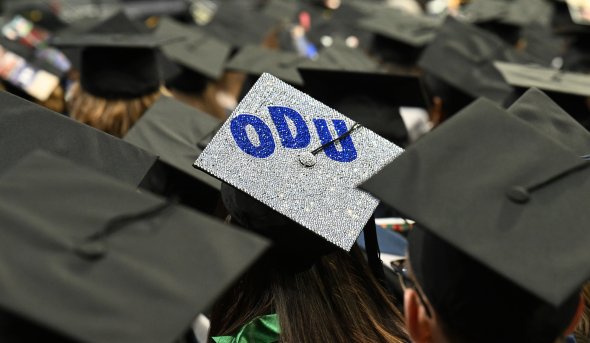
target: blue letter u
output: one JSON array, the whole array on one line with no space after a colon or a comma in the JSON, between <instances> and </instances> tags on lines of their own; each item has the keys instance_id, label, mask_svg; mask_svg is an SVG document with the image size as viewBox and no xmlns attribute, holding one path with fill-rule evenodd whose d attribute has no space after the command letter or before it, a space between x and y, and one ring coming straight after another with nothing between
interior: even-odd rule
<instances>
[{"instance_id":1,"label":"blue letter u","mask_svg":"<svg viewBox=\"0 0 590 343\"><path fill-rule=\"evenodd\" d=\"M331 144L324 149L325 154L332 160L340 162L349 162L354 161L357 157L357 152L350 134L339 141L342 148L342 151L337 151L335 143ZM323 145L328 143L334 139L329 131L327 122L323 119L314 119L314 123L319 137L322 144ZM340 136L344 134L348 131L345 121L338 119L332 119L337 135Z\"/></svg>"},{"instance_id":2,"label":"blue letter u","mask_svg":"<svg viewBox=\"0 0 590 343\"><path fill-rule=\"evenodd\" d=\"M269 112L277 130L283 146L286 148L299 149L307 147L310 143L311 137L307 126L302 116L296 111L290 108L277 106L269 106L268 108ZM296 133L294 136L288 125L287 118L293 122L296 129Z\"/></svg>"},{"instance_id":3,"label":"blue letter u","mask_svg":"<svg viewBox=\"0 0 590 343\"><path fill-rule=\"evenodd\" d=\"M270 128L259 118L255 116L247 114L241 114L232 119L230 126L231 132L236 143L241 150L250 155L259 158L266 158L273 154L275 149L275 145ZM252 126L255 130L258 136L260 144L259 146L255 146L249 139L246 128L248 125Z\"/></svg>"}]
</instances>

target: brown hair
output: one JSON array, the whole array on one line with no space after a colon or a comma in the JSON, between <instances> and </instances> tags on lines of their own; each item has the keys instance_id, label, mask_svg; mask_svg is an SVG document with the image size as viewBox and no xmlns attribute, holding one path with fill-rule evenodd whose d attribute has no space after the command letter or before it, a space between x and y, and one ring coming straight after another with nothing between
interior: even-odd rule
<instances>
[{"instance_id":1,"label":"brown hair","mask_svg":"<svg viewBox=\"0 0 590 343\"><path fill-rule=\"evenodd\" d=\"M138 98L130 99L107 99L95 96L87 92L77 82L72 85L71 92L67 101L70 116L78 121L82 122L112 135L122 138L133 125L143 114L159 97L161 93L158 91Z\"/></svg>"},{"instance_id":2,"label":"brown hair","mask_svg":"<svg viewBox=\"0 0 590 343\"><path fill-rule=\"evenodd\" d=\"M576 342L581 343L586 343L590 342L590 283L586 283L583 288L582 295L584 302L585 308L579 323L575 331Z\"/></svg>"},{"instance_id":3,"label":"brown hair","mask_svg":"<svg viewBox=\"0 0 590 343\"><path fill-rule=\"evenodd\" d=\"M269 252L231 289L214 306L211 316L210 336L233 335L243 326L258 316L274 313L278 315L281 332L280 342L314 343L337 342L407 342L407 337L401 315L388 294L384 291L370 272L360 249L355 245L350 253L341 250L337 250L318 258L306 271L288 269L281 263L280 252Z\"/></svg>"}]
</instances>

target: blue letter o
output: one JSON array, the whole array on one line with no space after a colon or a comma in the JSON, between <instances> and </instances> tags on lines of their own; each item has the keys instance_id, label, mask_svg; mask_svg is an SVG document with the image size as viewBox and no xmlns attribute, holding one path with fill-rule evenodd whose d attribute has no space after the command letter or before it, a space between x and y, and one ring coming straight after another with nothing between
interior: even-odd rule
<instances>
[{"instance_id":1,"label":"blue letter o","mask_svg":"<svg viewBox=\"0 0 590 343\"><path fill-rule=\"evenodd\" d=\"M241 150L250 155L259 158L266 158L273 154L275 149L275 145L270 128L259 118L255 116L247 114L241 114L232 119L230 126L231 132L236 143ZM260 142L260 146L255 146L250 140L247 133L246 128L248 125L252 126L255 130L258 136Z\"/></svg>"}]
</instances>

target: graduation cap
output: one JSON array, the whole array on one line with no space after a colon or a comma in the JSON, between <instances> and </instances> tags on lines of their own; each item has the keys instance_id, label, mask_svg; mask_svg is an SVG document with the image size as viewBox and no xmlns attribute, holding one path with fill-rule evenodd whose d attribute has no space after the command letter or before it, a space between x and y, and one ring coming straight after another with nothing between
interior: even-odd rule
<instances>
[{"instance_id":1,"label":"graduation cap","mask_svg":"<svg viewBox=\"0 0 590 343\"><path fill-rule=\"evenodd\" d=\"M590 151L590 132L587 130L550 98L540 90L533 88L525 92L514 104L509 107L508 111L531 125L559 143L567 147L580 156L587 155Z\"/></svg>"},{"instance_id":2,"label":"graduation cap","mask_svg":"<svg viewBox=\"0 0 590 343\"><path fill-rule=\"evenodd\" d=\"M289 22L295 18L298 12L299 8L299 4L294 1L276 0L267 0L263 6L261 10L265 15L276 19L280 21L284 21Z\"/></svg>"},{"instance_id":3,"label":"graduation cap","mask_svg":"<svg viewBox=\"0 0 590 343\"><path fill-rule=\"evenodd\" d=\"M162 47L163 52L169 59L194 72L194 74L200 74L211 79L218 79L223 73L225 61L230 53L231 47L226 43L215 38L196 27L192 27L178 22L170 18L164 18L161 19L155 33L156 37L160 37L164 39L177 36L184 39L179 42L168 44Z\"/></svg>"},{"instance_id":4,"label":"graduation cap","mask_svg":"<svg viewBox=\"0 0 590 343\"><path fill-rule=\"evenodd\" d=\"M78 34L66 34L53 37L52 42L54 46L66 48L81 48L80 63L80 81L83 89L96 96L109 99L134 98L149 94L157 91L161 83L161 78L158 61L157 48L162 45L174 41L173 37L160 38L148 33L139 25L126 16L123 11L104 21L86 33Z\"/></svg>"},{"instance_id":5,"label":"graduation cap","mask_svg":"<svg viewBox=\"0 0 590 343\"><path fill-rule=\"evenodd\" d=\"M356 189L355 185L372 175L400 153L400 148L328 107L268 74L264 74L241 102L198 158L194 165L249 195L274 210L338 247L349 250L377 206L377 201L367 194Z\"/></svg>"},{"instance_id":6,"label":"graduation cap","mask_svg":"<svg viewBox=\"0 0 590 343\"><path fill-rule=\"evenodd\" d=\"M414 65L419 58L425 46L429 44L435 37L438 29L441 24L441 19L409 14L397 9L385 9L381 11L376 12L371 16L360 20L358 26L375 34L370 50L381 59L386 62L390 62L401 65Z\"/></svg>"},{"instance_id":7,"label":"graduation cap","mask_svg":"<svg viewBox=\"0 0 590 343\"><path fill-rule=\"evenodd\" d=\"M408 133L398 107L415 107L428 108L428 102L421 81L418 77L410 75L398 75L373 72L354 72L312 69L301 69L300 71L305 83L304 91L316 99L342 113L351 119L387 139L401 146L405 146L408 142Z\"/></svg>"},{"instance_id":8,"label":"graduation cap","mask_svg":"<svg viewBox=\"0 0 590 343\"><path fill-rule=\"evenodd\" d=\"M270 73L282 80L294 86L301 86L303 82L297 70L298 66L308 59L294 53L272 50L263 47L255 46L246 46L239 51L226 65L227 69L244 72L250 75L257 77L265 73Z\"/></svg>"},{"instance_id":9,"label":"graduation cap","mask_svg":"<svg viewBox=\"0 0 590 343\"><path fill-rule=\"evenodd\" d=\"M544 91L568 113L575 118L586 128L590 128L590 108L588 107L587 100L590 96L590 76L580 73L565 72L560 70L533 65L528 65L513 63L507 63L498 61L493 64L499 71L507 83L515 87L521 92L529 88L534 87L538 88Z\"/></svg>"},{"instance_id":10,"label":"graduation cap","mask_svg":"<svg viewBox=\"0 0 590 343\"><path fill-rule=\"evenodd\" d=\"M227 0L225 1L216 2L216 9L211 15L211 19L201 26L206 32L224 41L229 43L234 47L242 47L248 45L260 45L266 37L277 23L277 19L267 15L255 7L251 1Z\"/></svg>"},{"instance_id":11,"label":"graduation cap","mask_svg":"<svg viewBox=\"0 0 590 343\"><path fill-rule=\"evenodd\" d=\"M557 61L561 59L565 49L565 43L563 38L556 35L551 28L543 26L537 23L533 23L522 28L521 33L521 37L525 45L524 50L527 54L534 58L540 65L551 66Z\"/></svg>"},{"instance_id":12,"label":"graduation cap","mask_svg":"<svg viewBox=\"0 0 590 343\"><path fill-rule=\"evenodd\" d=\"M503 105L511 96L513 88L507 84L492 63L497 60L506 61L520 61L527 60L513 51L510 47L494 35L472 25L448 17L442 26L435 40L425 49L419 62L420 67L427 73L426 82L430 91L443 99L443 105L450 105L449 116L462 108L478 97L484 97Z\"/></svg>"},{"instance_id":13,"label":"graduation cap","mask_svg":"<svg viewBox=\"0 0 590 343\"><path fill-rule=\"evenodd\" d=\"M212 303L268 246L265 240L204 215L149 194L137 192L135 188L51 154L38 151L26 156L0 177L0 219L2 230L1 262L3 277L1 284L0 306L19 318L77 341L90 342L172 342L188 329L194 317ZM23 335L31 334L29 328L23 328Z\"/></svg>"},{"instance_id":14,"label":"graduation cap","mask_svg":"<svg viewBox=\"0 0 590 343\"><path fill-rule=\"evenodd\" d=\"M152 173L141 186L161 194L179 196L184 203L206 212L212 212L217 204L221 182L205 173L192 167L192 163L216 132L221 125L221 122L209 115L201 112L176 100L166 97L162 97L148 109L141 118L131 129L123 139L128 142L159 156L161 161L167 166L166 171Z\"/></svg>"},{"instance_id":15,"label":"graduation cap","mask_svg":"<svg viewBox=\"0 0 590 343\"><path fill-rule=\"evenodd\" d=\"M358 22L366 16L365 12L352 5L347 2L342 2L336 7L329 8L324 1L302 1L299 10L299 16L303 14L309 16L309 27L305 35L314 43L320 45L325 36L333 40L336 39L346 40L351 39L355 40L359 46L364 48L371 39L372 33L359 27Z\"/></svg>"},{"instance_id":16,"label":"graduation cap","mask_svg":"<svg viewBox=\"0 0 590 343\"><path fill-rule=\"evenodd\" d=\"M138 186L155 162L157 157L126 142L64 116L19 98L3 91L0 95L0 100L3 105L0 115L0 155L3 162L0 166L0 171L6 169L31 151L41 148L62 156L66 156L80 164L110 175L115 178L133 185Z\"/></svg>"},{"instance_id":17,"label":"graduation cap","mask_svg":"<svg viewBox=\"0 0 590 343\"><path fill-rule=\"evenodd\" d=\"M401 156L366 182L361 187L396 209L405 217L416 221L419 226L530 294L557 308L574 294L575 305L579 299L575 291L588 279L590 252L586 249L589 237L584 224L590 221L590 215L586 209L590 180L587 176L590 164L537 130L486 99L480 99L406 150ZM422 285L431 291L440 285ZM415 258L421 258L418 251Z\"/></svg>"},{"instance_id":18,"label":"graduation cap","mask_svg":"<svg viewBox=\"0 0 590 343\"><path fill-rule=\"evenodd\" d=\"M547 28L550 24L553 13L553 6L551 2L546 0L472 0L467 4L463 10L464 17L468 20L489 31L494 33L506 41L511 44L515 44L520 37L520 29L525 26L535 23L537 23Z\"/></svg>"},{"instance_id":19,"label":"graduation cap","mask_svg":"<svg viewBox=\"0 0 590 343\"><path fill-rule=\"evenodd\" d=\"M298 66L300 70L301 68L311 69L338 70L365 72L370 71L375 71L379 68L377 62L370 58L363 50L356 48L352 48L348 46L340 39L336 39L331 46L325 48L320 51L316 59L304 61Z\"/></svg>"}]
</instances>

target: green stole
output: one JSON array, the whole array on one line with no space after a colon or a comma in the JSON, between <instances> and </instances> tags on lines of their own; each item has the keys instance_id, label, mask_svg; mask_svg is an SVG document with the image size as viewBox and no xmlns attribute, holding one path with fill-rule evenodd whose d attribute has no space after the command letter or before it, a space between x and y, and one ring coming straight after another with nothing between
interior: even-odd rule
<instances>
[{"instance_id":1,"label":"green stole","mask_svg":"<svg viewBox=\"0 0 590 343\"><path fill-rule=\"evenodd\" d=\"M278 318L276 314L271 314L256 318L241 328L235 336L220 336L212 337L213 341L217 343L273 343L278 342L280 334L280 328Z\"/></svg>"}]
</instances>

